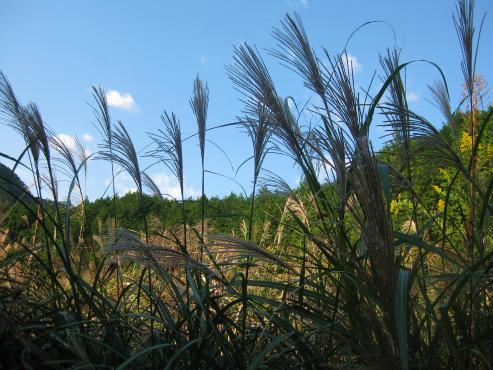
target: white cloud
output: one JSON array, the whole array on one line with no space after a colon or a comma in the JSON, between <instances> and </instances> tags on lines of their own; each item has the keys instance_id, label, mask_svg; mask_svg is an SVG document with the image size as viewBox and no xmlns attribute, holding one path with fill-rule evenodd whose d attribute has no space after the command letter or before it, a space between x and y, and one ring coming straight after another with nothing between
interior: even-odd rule
<instances>
[{"instance_id":1,"label":"white cloud","mask_svg":"<svg viewBox=\"0 0 493 370\"><path fill-rule=\"evenodd\" d=\"M81 148L77 146L76 142L74 137L64 134L59 134L54 137L54 139L65 144L67 148L69 148L72 152L77 153L79 153ZM84 134L83 137L85 141L88 141L95 140L93 137L87 134ZM90 156L92 153L92 151L88 149L84 148L84 152L86 157Z\"/></svg>"},{"instance_id":2,"label":"white cloud","mask_svg":"<svg viewBox=\"0 0 493 370\"><path fill-rule=\"evenodd\" d=\"M175 177L171 177L163 172L162 173L158 173L151 176L152 179L158 187L164 197L177 199L181 199L181 195L179 183ZM116 173L117 173L115 180L115 188L117 193L122 196L128 193L137 191L137 188L131 176L120 168ZM201 192L196 190L191 186L185 186L184 193L185 198L192 197L196 197L200 196ZM110 186L111 182L110 178L104 181L106 186Z\"/></svg>"},{"instance_id":3,"label":"white cloud","mask_svg":"<svg viewBox=\"0 0 493 370\"><path fill-rule=\"evenodd\" d=\"M68 135L64 134L59 134L54 137L54 138L60 142L64 143L68 148L72 150L76 150L76 146L75 139L72 137Z\"/></svg>"},{"instance_id":4,"label":"white cloud","mask_svg":"<svg viewBox=\"0 0 493 370\"><path fill-rule=\"evenodd\" d=\"M337 175L334 160L325 152L325 158L317 160L316 165L317 172L317 176L318 180L322 182L331 181L335 180ZM346 169L350 164L350 160L346 155L345 159L345 163Z\"/></svg>"},{"instance_id":5,"label":"white cloud","mask_svg":"<svg viewBox=\"0 0 493 370\"><path fill-rule=\"evenodd\" d=\"M296 108L296 104L294 103L293 99L288 99L288 107L292 110L294 110Z\"/></svg>"},{"instance_id":6,"label":"white cloud","mask_svg":"<svg viewBox=\"0 0 493 370\"><path fill-rule=\"evenodd\" d=\"M286 4L287 4L291 7L296 9L302 6L305 8L308 8L308 1L306 0L286 0Z\"/></svg>"},{"instance_id":7,"label":"white cloud","mask_svg":"<svg viewBox=\"0 0 493 370\"><path fill-rule=\"evenodd\" d=\"M83 135L83 140L89 142L95 140L95 138L91 136L92 135L86 133L86 134Z\"/></svg>"},{"instance_id":8,"label":"white cloud","mask_svg":"<svg viewBox=\"0 0 493 370\"><path fill-rule=\"evenodd\" d=\"M122 196L128 193L128 192L132 192L132 193L137 191L137 189L136 187L128 186L125 184L124 184L117 180L116 182L115 180L115 189L116 191L119 196Z\"/></svg>"},{"instance_id":9,"label":"white cloud","mask_svg":"<svg viewBox=\"0 0 493 370\"><path fill-rule=\"evenodd\" d=\"M122 95L117 91L113 90L108 90L106 94L107 101L108 105L126 110L132 113L138 112L140 111L133 98L128 92Z\"/></svg>"},{"instance_id":10,"label":"white cloud","mask_svg":"<svg viewBox=\"0 0 493 370\"><path fill-rule=\"evenodd\" d=\"M290 60L294 61L296 59L296 55L292 48L288 48L287 51L289 55Z\"/></svg>"},{"instance_id":11,"label":"white cloud","mask_svg":"<svg viewBox=\"0 0 493 370\"><path fill-rule=\"evenodd\" d=\"M334 170L333 168L334 164L332 159L328 156L327 156L325 161L318 160L316 165L317 173L317 177L320 182L323 182L328 181L328 177L332 179L334 178Z\"/></svg>"},{"instance_id":12,"label":"white cloud","mask_svg":"<svg viewBox=\"0 0 493 370\"><path fill-rule=\"evenodd\" d=\"M180 186L177 179L169 176L163 172L152 175L151 177L160 190L162 194L166 197L171 197L177 199L181 199L181 195ZM201 192L196 190L191 186L184 186L184 195L186 199L191 196L194 197L200 196Z\"/></svg>"},{"instance_id":13,"label":"white cloud","mask_svg":"<svg viewBox=\"0 0 493 370\"><path fill-rule=\"evenodd\" d=\"M123 196L129 192L133 192L137 191L137 187L136 187L134 182L130 175L125 172L121 172L115 176L115 189L119 196ZM105 179L105 185L108 186L111 184L111 179L107 179L106 181ZM120 168L117 173L121 170Z\"/></svg>"},{"instance_id":14,"label":"white cloud","mask_svg":"<svg viewBox=\"0 0 493 370\"><path fill-rule=\"evenodd\" d=\"M414 102L416 102L420 100L420 99L419 95L413 92L407 94L407 100L409 103Z\"/></svg>"},{"instance_id":15,"label":"white cloud","mask_svg":"<svg viewBox=\"0 0 493 370\"><path fill-rule=\"evenodd\" d=\"M200 60L201 64L204 64L209 61L208 60L206 57L202 56L201 55Z\"/></svg>"},{"instance_id":16,"label":"white cloud","mask_svg":"<svg viewBox=\"0 0 493 370\"><path fill-rule=\"evenodd\" d=\"M350 69L352 66L353 71L355 74L362 71L363 70L363 66L357 61L357 58L349 53L347 53L341 56L341 57L344 63L344 67L349 66Z\"/></svg>"}]
</instances>

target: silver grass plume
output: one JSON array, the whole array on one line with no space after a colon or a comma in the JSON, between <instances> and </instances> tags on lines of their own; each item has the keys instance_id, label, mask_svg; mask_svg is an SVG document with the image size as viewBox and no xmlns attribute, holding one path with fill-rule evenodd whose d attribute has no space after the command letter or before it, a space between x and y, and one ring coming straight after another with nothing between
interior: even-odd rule
<instances>
[{"instance_id":1,"label":"silver grass plume","mask_svg":"<svg viewBox=\"0 0 493 370\"><path fill-rule=\"evenodd\" d=\"M108 160L117 164L125 170L132 178L137 187L140 194L142 194L142 182L137 153L130 137L122 122L118 121L119 125L115 129L111 131L110 139L105 141L100 146L103 150L98 153L98 159Z\"/></svg>"},{"instance_id":2,"label":"silver grass plume","mask_svg":"<svg viewBox=\"0 0 493 370\"><path fill-rule=\"evenodd\" d=\"M22 118L22 106L16 97L12 87L10 83L4 73L0 70L0 112L2 115L2 119L4 123L15 128L20 129L16 126L23 123L21 119L20 123L18 119Z\"/></svg>"},{"instance_id":3,"label":"silver grass plume","mask_svg":"<svg viewBox=\"0 0 493 370\"><path fill-rule=\"evenodd\" d=\"M425 119L411 111L406 110L405 114L409 117L409 125L410 139L414 145L409 148L410 156L417 159L416 167L421 168L425 168L428 174L431 168L437 169L444 166L454 167L462 172L467 176L468 172L461 159L456 152L433 125ZM394 114L399 115L402 108L393 106L389 106L386 108L388 111L395 110ZM392 131L397 129L389 123L389 130ZM399 145L398 141L395 145Z\"/></svg>"},{"instance_id":4,"label":"silver grass plume","mask_svg":"<svg viewBox=\"0 0 493 370\"><path fill-rule=\"evenodd\" d=\"M331 62L332 70L328 70L320 61L311 47L301 19L297 13L294 19L287 15L282 25L282 30L275 28L274 37L278 42L279 50L271 50L271 54L281 59L284 64L304 78L306 87L317 93L323 102L324 114L320 114L325 126L325 130L319 130L304 139L314 137L318 139L307 144L314 153L320 154L318 138L328 136L326 143L334 136L332 132L337 130L338 126L332 119L332 112L336 112L338 119L344 122L350 130L354 139L360 137L362 133L364 110L360 109L359 97L355 92L352 68L347 57L339 56L332 60L324 48L326 55ZM345 166L345 158L343 157L341 166Z\"/></svg>"},{"instance_id":5,"label":"silver grass plume","mask_svg":"<svg viewBox=\"0 0 493 370\"><path fill-rule=\"evenodd\" d=\"M269 117L265 106L259 103L257 112L255 117L249 116L243 118L239 118L239 120L247 132L252 141L254 152L254 183L256 184L264 160L269 151L274 148L268 146L270 138L272 134L272 127L268 121Z\"/></svg>"},{"instance_id":6,"label":"silver grass plume","mask_svg":"<svg viewBox=\"0 0 493 370\"><path fill-rule=\"evenodd\" d=\"M366 103L360 101L360 95L356 92L353 67L348 58L347 53L331 58L325 49L325 52L330 64L331 71L326 72L331 75L327 82L326 91L327 100L329 103L331 112L335 115L339 125L342 123L347 127L352 137L353 142L357 143L369 135L364 128Z\"/></svg>"},{"instance_id":7,"label":"silver grass plume","mask_svg":"<svg viewBox=\"0 0 493 370\"><path fill-rule=\"evenodd\" d=\"M272 172L263 168L262 173L263 174L260 178L260 184L262 187L266 187L269 191L286 196L288 198L292 199L292 201L298 205L302 206L302 202L297 195L283 178Z\"/></svg>"},{"instance_id":8,"label":"silver grass plume","mask_svg":"<svg viewBox=\"0 0 493 370\"><path fill-rule=\"evenodd\" d=\"M112 130L111 121L111 117L109 113L109 108L107 102L106 93L103 86L99 85L97 88L93 86L93 96L97 104L97 109L96 107L92 107L98 123L99 127L95 125L98 130L106 143L107 147L111 148Z\"/></svg>"},{"instance_id":9,"label":"silver grass plume","mask_svg":"<svg viewBox=\"0 0 493 370\"><path fill-rule=\"evenodd\" d=\"M149 175L143 171L142 174L142 181L144 186L148 188L149 191L150 189L151 194L155 196L159 200L161 204L165 204L165 201L163 195L158 187Z\"/></svg>"},{"instance_id":10,"label":"silver grass plume","mask_svg":"<svg viewBox=\"0 0 493 370\"><path fill-rule=\"evenodd\" d=\"M286 100L284 103L284 113L286 120L274 121L272 127L276 145L282 145L288 150L283 153L292 158L300 167L309 167L309 165L304 159L308 158L307 152L310 148L305 145L308 134L303 133L298 123L297 117L292 111ZM281 102L281 104L283 99L279 98Z\"/></svg>"},{"instance_id":11,"label":"silver grass plume","mask_svg":"<svg viewBox=\"0 0 493 370\"><path fill-rule=\"evenodd\" d=\"M408 109L405 87L405 82L402 78L400 71L393 78L388 88L389 98L389 105L401 108L397 110L393 109L387 111L384 104L382 107L382 111L389 123L395 127L394 134L399 136L398 140L404 144L402 149L407 150L409 143L409 119L406 113ZM387 54L383 56L379 54L380 63L384 70L385 74L381 81L385 81L399 68L399 54L395 48L392 53L387 48Z\"/></svg>"},{"instance_id":12,"label":"silver grass plume","mask_svg":"<svg viewBox=\"0 0 493 370\"><path fill-rule=\"evenodd\" d=\"M42 196L41 183L43 181L47 182L52 192L55 205L55 209L58 209L58 190L54 172L51 166L49 139L53 135L50 129L46 127L43 121L37 105L31 102L26 106L22 106L15 95L13 89L5 75L0 70L0 120L18 132L30 148L34 167L33 173L34 181L37 185L37 190L40 200ZM49 175L49 181L46 181L40 174L39 167L40 151L44 156L48 167ZM49 266L53 267L50 249L46 243ZM62 225L60 213L57 211L58 225ZM40 213L41 201L38 210L38 214ZM44 211L40 215L44 219Z\"/></svg>"},{"instance_id":13,"label":"silver grass plume","mask_svg":"<svg viewBox=\"0 0 493 370\"><path fill-rule=\"evenodd\" d=\"M328 166L334 176L334 181L337 182L341 198L344 199L347 168L347 151L349 150L350 144L347 142L345 133L342 128L338 127L331 130L316 129L315 134L316 140L313 149L316 154L321 165L326 168Z\"/></svg>"},{"instance_id":14,"label":"silver grass plume","mask_svg":"<svg viewBox=\"0 0 493 370\"><path fill-rule=\"evenodd\" d=\"M432 98L434 99L436 107L440 110L446 120L446 122L451 128L455 136L457 136L456 129L453 119L448 92L447 88L443 80L435 81L433 86L427 85L432 94Z\"/></svg>"},{"instance_id":15,"label":"silver grass plume","mask_svg":"<svg viewBox=\"0 0 493 370\"><path fill-rule=\"evenodd\" d=\"M217 280L222 281L216 274L205 265L197 261L191 257L174 249L166 247L142 242L138 237L126 230L121 228L109 230L104 242L102 253L106 255L110 255L115 252L119 252L115 257L111 257L106 260L106 263L121 262L127 261L137 263L153 269L158 272L163 268L182 268L202 273Z\"/></svg>"},{"instance_id":16,"label":"silver grass plume","mask_svg":"<svg viewBox=\"0 0 493 370\"><path fill-rule=\"evenodd\" d=\"M45 125L38 108L37 104L30 102L25 108L25 115L27 119L30 124L33 135L39 143L42 152L49 166L51 161L50 152L49 139L54 135L52 131Z\"/></svg>"},{"instance_id":17,"label":"silver grass plume","mask_svg":"<svg viewBox=\"0 0 493 370\"><path fill-rule=\"evenodd\" d=\"M281 23L283 29L275 28L273 34L277 42L278 50L274 49L270 49L270 54L280 59L282 64L301 76L304 80L304 85L309 89L315 92L323 102L323 108L325 115L320 115L329 130L334 128L328 99L326 93L328 83L327 76L330 75L317 56L314 50L310 45L307 35L299 14L295 13L295 19L286 14L285 21Z\"/></svg>"},{"instance_id":18,"label":"silver grass plume","mask_svg":"<svg viewBox=\"0 0 493 370\"><path fill-rule=\"evenodd\" d=\"M296 12L294 19L286 13L285 21L280 23L282 24L282 29L274 28L273 36L277 40L280 50L271 49L270 53L281 60L288 67L305 79L305 86L318 94L321 99L325 101L325 82L319 67L319 61L310 45L309 41L300 17Z\"/></svg>"},{"instance_id":19,"label":"silver grass plume","mask_svg":"<svg viewBox=\"0 0 493 370\"><path fill-rule=\"evenodd\" d=\"M82 187L80 181L79 175L77 171L80 166L86 159L85 148L81 141L76 137L73 138L74 148L71 148L63 139L58 136L53 136L50 140L50 145L60 156L59 160L60 160L62 164L66 166L68 171L64 172L70 179L75 175L76 183L76 187L81 197L81 202L83 201L82 194ZM82 168L85 174L87 170L87 163L85 162Z\"/></svg>"},{"instance_id":20,"label":"silver grass plume","mask_svg":"<svg viewBox=\"0 0 493 370\"><path fill-rule=\"evenodd\" d=\"M255 243L243 240L230 235L220 234L215 235L205 235L205 239L213 240L215 243L206 245L209 251L213 253L218 253L218 252L236 255L234 259L253 258L267 262L273 263L289 270L294 273L297 273L292 267L281 259Z\"/></svg>"},{"instance_id":21,"label":"silver grass plume","mask_svg":"<svg viewBox=\"0 0 493 370\"><path fill-rule=\"evenodd\" d=\"M184 194L183 179L183 158L181 134L180 124L173 111L170 118L166 111L165 111L161 118L165 126L164 131L159 129L160 134L150 134L151 139L156 143L158 148L149 152L147 154L163 162L177 178L179 182L182 199Z\"/></svg>"},{"instance_id":22,"label":"silver grass plume","mask_svg":"<svg viewBox=\"0 0 493 370\"><path fill-rule=\"evenodd\" d=\"M25 141L26 145L31 145L31 153L36 167L39 162L39 157L40 151L42 151L48 163L50 163L49 139L53 133L46 127L41 117L38 106L34 103L29 103L24 107L17 98L10 83L4 73L0 70L0 117L3 123L17 131Z\"/></svg>"},{"instance_id":23,"label":"silver grass plume","mask_svg":"<svg viewBox=\"0 0 493 370\"><path fill-rule=\"evenodd\" d=\"M48 189L52 196L53 196L53 200L57 201L58 203L59 197L59 188L58 184L59 182L58 177L58 173L54 170L52 169L49 175L45 173L40 172L38 179L38 185L39 189L45 188ZM41 194L41 189L40 192Z\"/></svg>"},{"instance_id":24,"label":"silver grass plume","mask_svg":"<svg viewBox=\"0 0 493 370\"><path fill-rule=\"evenodd\" d=\"M295 160L301 166L303 166L303 154L300 142L304 140L296 118L292 113L287 103L277 93L274 84L268 71L257 49L245 44L235 48L234 64L226 67L227 72L229 77L237 87L235 88L247 97L245 114L252 116L256 116L260 105L265 107L265 112L268 117L268 122L272 125L273 135L284 145L287 150L287 154Z\"/></svg>"},{"instance_id":25,"label":"silver grass plume","mask_svg":"<svg viewBox=\"0 0 493 370\"><path fill-rule=\"evenodd\" d=\"M202 185L201 214L202 218L201 225L202 223L201 234L204 234L205 224L205 171L204 167L205 145L205 138L207 115L209 99L209 90L207 84L204 86L198 75L194 81L194 85L193 96L190 100L190 104L197 120L199 141L201 154L202 178ZM202 247L200 253L202 259Z\"/></svg>"},{"instance_id":26,"label":"silver grass plume","mask_svg":"<svg viewBox=\"0 0 493 370\"><path fill-rule=\"evenodd\" d=\"M69 171L70 172L64 171L65 175L69 176L75 174L78 167L72 150L66 142L65 140L58 136L53 136L55 137L50 138L50 146L62 157L58 159L62 164L66 166Z\"/></svg>"},{"instance_id":27,"label":"silver grass plume","mask_svg":"<svg viewBox=\"0 0 493 370\"><path fill-rule=\"evenodd\" d=\"M109 112L109 106L108 108L106 93L103 86L99 85L97 88L93 86L93 96L97 104L97 108L91 106L96 117L99 128L97 125L93 124L97 129L102 137L105 145L110 154L112 183L113 193L113 216L115 220L115 225L117 222L116 191L115 186L115 173L113 160L111 160L112 156L112 131L111 118Z\"/></svg>"},{"instance_id":28,"label":"silver grass plume","mask_svg":"<svg viewBox=\"0 0 493 370\"><path fill-rule=\"evenodd\" d=\"M36 138L29 121L28 120L25 113L25 109L18 100L9 81L2 71L0 71L0 112L3 123L12 128L19 133L27 145L32 144L30 149L35 165L39 162L40 145Z\"/></svg>"},{"instance_id":29,"label":"silver grass plume","mask_svg":"<svg viewBox=\"0 0 493 370\"><path fill-rule=\"evenodd\" d=\"M295 20L287 14L284 22L281 22L283 29L275 28L273 35L277 41L278 50L271 49L270 53L281 60L283 64L304 78L304 85L317 94L323 103L322 114L319 107L313 107L320 115L325 127L325 131L312 132L304 139L308 139L312 136L318 136L326 134L330 135L330 131L336 130L337 126L332 119L329 97L326 94L330 76L333 73L326 70L328 69L321 63L314 50L310 45L306 32L299 15L295 12ZM316 139L315 142L307 143L311 153L316 152Z\"/></svg>"},{"instance_id":30,"label":"silver grass plume","mask_svg":"<svg viewBox=\"0 0 493 370\"><path fill-rule=\"evenodd\" d=\"M30 151L34 165L33 175L37 188L38 195L41 197L41 181L42 179L39 168L40 154L42 153L45 158L48 168L48 170L52 183L48 185L53 192L55 202L57 202L57 196L55 192L56 185L52 182L54 174L51 167L51 158L49 140L54 134L45 124L42 118L38 107L35 103L31 102L24 106L18 100L6 76L0 70L0 119L3 123L17 131L24 140L26 145L30 147Z\"/></svg>"},{"instance_id":31,"label":"silver grass plume","mask_svg":"<svg viewBox=\"0 0 493 370\"><path fill-rule=\"evenodd\" d=\"M194 81L193 97L190 100L190 104L195 115L197 120L199 141L201 153L202 163L202 167L204 162L205 140L206 124L209 99L209 90L207 84L203 84L198 75Z\"/></svg>"},{"instance_id":32,"label":"silver grass plume","mask_svg":"<svg viewBox=\"0 0 493 370\"><path fill-rule=\"evenodd\" d=\"M88 172L87 171L87 161L86 161L88 157L86 151L86 149L82 141L76 136L74 138L74 147L72 150L72 152L75 157L78 161L80 166L80 163L84 162L83 169L84 173Z\"/></svg>"},{"instance_id":33,"label":"silver grass plume","mask_svg":"<svg viewBox=\"0 0 493 370\"><path fill-rule=\"evenodd\" d=\"M460 147L456 127L454 121L453 116L450 105L450 101L448 92L447 87L443 80L435 81L433 86L428 85L428 87L432 93L432 97L435 102L435 106L440 110L444 117L447 123L451 129L455 138L458 152L460 153Z\"/></svg>"},{"instance_id":34,"label":"silver grass plume","mask_svg":"<svg viewBox=\"0 0 493 370\"><path fill-rule=\"evenodd\" d=\"M474 35L475 31L474 22L474 0L460 0L456 6L457 15L453 15L453 21L458 35L463 58L461 62L461 66L465 82L468 95L472 97L474 88L474 84L475 68L478 48L476 45L476 51L474 51ZM480 36L481 28L478 37L478 42Z\"/></svg>"},{"instance_id":35,"label":"silver grass plume","mask_svg":"<svg viewBox=\"0 0 493 370\"><path fill-rule=\"evenodd\" d=\"M247 113L254 113L257 111L259 102L263 104L269 109L269 113L275 116L275 120L286 120L282 99L280 99L276 91L274 84L266 67L257 49L252 47L246 44L235 47L234 64L226 67L227 72L229 77L236 86L236 89L246 96Z\"/></svg>"}]
</instances>

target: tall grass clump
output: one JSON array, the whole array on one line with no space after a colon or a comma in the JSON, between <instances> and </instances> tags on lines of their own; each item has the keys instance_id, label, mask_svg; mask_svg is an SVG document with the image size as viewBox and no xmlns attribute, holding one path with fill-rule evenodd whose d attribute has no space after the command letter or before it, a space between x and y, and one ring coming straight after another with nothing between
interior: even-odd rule
<instances>
[{"instance_id":1,"label":"tall grass clump","mask_svg":"<svg viewBox=\"0 0 493 370\"><path fill-rule=\"evenodd\" d=\"M287 16L273 33L277 46L268 52L303 78L304 86L316 95L316 104L296 104L294 97L281 97L258 48L245 44L237 47L227 73L246 104L237 124L252 140L253 153L243 163L253 160L252 193L241 210L205 195L205 140L209 94L207 86L197 76L190 104L197 121L201 153L202 191L200 200L184 199L184 144L179 121L174 113L161 115L164 127L149 136L155 147L145 154L170 170L180 183L180 200L163 195L150 175L140 170L138 154L123 123L112 127L104 88L94 89L97 124L104 139L96 156L128 172L136 183L142 222L131 230L122 228L126 215L117 211L118 197L113 196L112 219L104 238L91 232L90 205L70 206L72 189L83 195L81 176L88 161L81 146L75 152L44 124L36 104L21 105L5 75L0 72L0 110L2 122L20 133L27 147L17 158L0 153L16 167L30 163L36 196L13 181L13 173L2 177L1 188L17 201L0 207L3 236L0 269L0 362L4 368L229 369L330 369L343 368L406 369L491 369L493 365L492 273L493 261L491 218L493 191L491 128L493 109L481 105L485 97L484 82L476 70L480 29L477 35L474 24L474 1L459 0L453 19L462 53L465 110L452 111L447 81L435 63L440 80L430 83L430 93L446 124L441 129L409 109L404 71L411 62L403 62L400 49L389 49L380 55L382 87L374 97L359 90L347 52L331 56L325 48L318 57L299 16ZM267 154L289 158L303 176L299 188L292 190L282 178L262 167ZM9 239L5 221L16 206L25 209L25 221L35 220L32 239ZM378 113L382 117L388 140L380 151L370 141ZM65 204L58 201L56 179L67 177L71 183ZM153 204L143 190L146 187L157 199ZM303 122L304 112L312 118L308 125Z\"/></svg>"}]
</instances>

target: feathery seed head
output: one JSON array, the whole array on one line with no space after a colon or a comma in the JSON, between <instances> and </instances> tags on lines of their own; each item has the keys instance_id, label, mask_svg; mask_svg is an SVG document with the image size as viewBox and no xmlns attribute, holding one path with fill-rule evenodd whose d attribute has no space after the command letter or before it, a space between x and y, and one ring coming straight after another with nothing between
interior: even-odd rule
<instances>
[{"instance_id":1,"label":"feathery seed head","mask_svg":"<svg viewBox=\"0 0 493 370\"><path fill-rule=\"evenodd\" d=\"M209 97L209 90L207 84L203 84L198 75L194 81L194 86L193 95L190 100L190 104L195 115L197 120L199 140L200 144L202 163L204 159L205 143L205 136L207 116Z\"/></svg>"}]
</instances>

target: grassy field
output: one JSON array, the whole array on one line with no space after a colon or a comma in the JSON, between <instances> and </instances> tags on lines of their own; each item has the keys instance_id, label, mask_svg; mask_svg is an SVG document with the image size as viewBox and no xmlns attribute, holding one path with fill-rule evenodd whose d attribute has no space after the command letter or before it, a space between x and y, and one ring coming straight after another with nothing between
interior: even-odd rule
<instances>
[{"instance_id":1,"label":"grassy field","mask_svg":"<svg viewBox=\"0 0 493 370\"><path fill-rule=\"evenodd\" d=\"M408 63L400 62L398 49L381 56L384 84L376 97L361 97L355 89L352 68L344 55L324 55L330 62L325 66L313 52L299 17L286 17L275 35L278 59L299 73L317 98L317 107L306 106L320 118L320 125L308 131L301 127L292 100L280 98L258 51L246 44L237 48L227 72L235 86L245 94L246 107L240 124L252 140L254 168L252 194L239 209L220 202L214 208L204 192L204 175L202 179L202 197L188 202L183 196L183 162L180 124L172 112L162 114L163 128L149 138L153 148L147 154L168 167L181 185L181 199L165 199L152 179L139 168L139 158L123 123L112 124L104 89L94 88L94 111L103 140L95 157L125 170L133 179L138 190L132 197L138 222L130 222L122 200L114 193L107 206L111 213L102 221L83 200L76 208L58 201L57 180L62 175L54 169L63 166L72 181L68 196L82 195L81 186L88 160L81 145L74 151L46 127L35 104L21 105L4 73L0 74L0 119L24 138L27 146L21 154L1 153L2 159L13 159L14 168L28 162L37 184L27 192L10 176L2 176L0 187L16 201L0 206L1 247L0 266L0 368L8 369L317 369L355 368L370 369L493 369L493 334L491 218L493 183L492 109L481 106L486 86L474 68L476 55L472 2L460 0L453 18L462 50L465 87L464 110L452 111L445 78L429 85L432 97L444 116L445 127L441 130L408 109L404 79L401 74ZM262 162L269 151L283 152L301 171L305 179L299 189L291 189L280 177L262 170ZM197 118L203 174L208 100L208 86L197 77L190 103ZM383 114L390 141L376 154L368 137L376 114ZM11 213L30 226L24 237L13 240L6 225ZM320 182L319 168L326 169L329 182ZM277 213L265 211L268 202Z\"/></svg>"}]
</instances>

